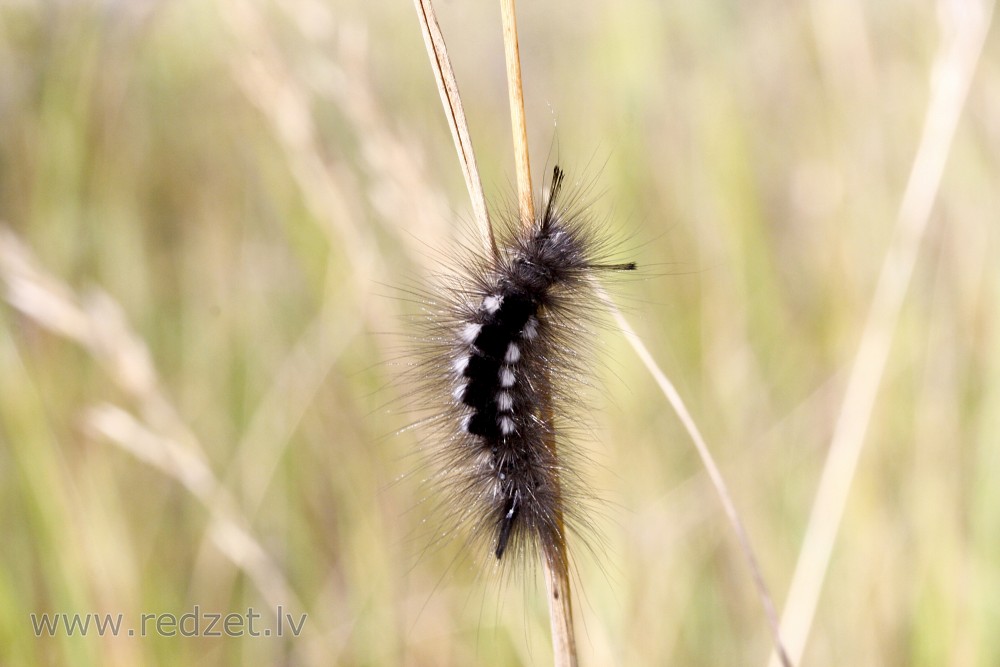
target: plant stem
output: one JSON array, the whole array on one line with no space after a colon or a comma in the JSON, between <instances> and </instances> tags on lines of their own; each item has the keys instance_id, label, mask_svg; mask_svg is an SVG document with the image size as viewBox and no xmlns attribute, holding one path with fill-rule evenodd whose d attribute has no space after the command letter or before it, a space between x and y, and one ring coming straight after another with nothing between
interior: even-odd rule
<instances>
[{"instance_id":1,"label":"plant stem","mask_svg":"<svg viewBox=\"0 0 1000 667\"><path fill-rule=\"evenodd\" d=\"M519 48L514 0L501 0L501 9L510 107L517 178L519 210L522 224L531 225L534 219L534 205L524 106L519 54Z\"/></svg>"}]
</instances>

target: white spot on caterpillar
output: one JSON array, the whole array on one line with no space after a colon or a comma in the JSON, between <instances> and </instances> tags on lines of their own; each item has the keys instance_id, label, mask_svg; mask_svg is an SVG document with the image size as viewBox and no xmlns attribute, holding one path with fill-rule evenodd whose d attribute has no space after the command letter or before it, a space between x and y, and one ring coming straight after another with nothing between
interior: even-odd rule
<instances>
[{"instance_id":1,"label":"white spot on caterpillar","mask_svg":"<svg viewBox=\"0 0 1000 667\"><path fill-rule=\"evenodd\" d=\"M510 417L504 416L500 418L499 423L500 428L503 435L507 435L511 434L514 430L514 422Z\"/></svg>"},{"instance_id":2,"label":"white spot on caterpillar","mask_svg":"<svg viewBox=\"0 0 1000 667\"><path fill-rule=\"evenodd\" d=\"M514 507L513 503L510 509L507 513L506 515L506 519L508 520L512 519L514 514L515 509L515 505Z\"/></svg>"},{"instance_id":3,"label":"white spot on caterpillar","mask_svg":"<svg viewBox=\"0 0 1000 667\"><path fill-rule=\"evenodd\" d=\"M503 295L490 295L483 300L483 309L490 314L495 314L501 305L503 299Z\"/></svg>"},{"instance_id":4,"label":"white spot on caterpillar","mask_svg":"<svg viewBox=\"0 0 1000 667\"><path fill-rule=\"evenodd\" d=\"M513 371L508 367L505 366L500 368L499 377L500 385L505 388L513 386L515 379Z\"/></svg>"},{"instance_id":5,"label":"white spot on caterpillar","mask_svg":"<svg viewBox=\"0 0 1000 667\"><path fill-rule=\"evenodd\" d=\"M461 402L466 388L468 383L462 383L457 385L453 391L453 396L455 400Z\"/></svg>"},{"instance_id":6,"label":"white spot on caterpillar","mask_svg":"<svg viewBox=\"0 0 1000 667\"><path fill-rule=\"evenodd\" d=\"M467 323L460 333L460 337L462 341L468 344L473 344L481 329L481 324Z\"/></svg>"},{"instance_id":7,"label":"white spot on caterpillar","mask_svg":"<svg viewBox=\"0 0 1000 667\"><path fill-rule=\"evenodd\" d=\"M459 376L463 375L465 371L469 364L470 356L464 356L455 360L453 366L454 369Z\"/></svg>"},{"instance_id":8,"label":"white spot on caterpillar","mask_svg":"<svg viewBox=\"0 0 1000 667\"><path fill-rule=\"evenodd\" d=\"M471 419L471 414L466 414L461 418L460 425L462 431L468 433L470 425Z\"/></svg>"},{"instance_id":9,"label":"white spot on caterpillar","mask_svg":"<svg viewBox=\"0 0 1000 667\"><path fill-rule=\"evenodd\" d=\"M536 317L530 316L523 328L521 333L523 338L528 341L534 340L537 336L538 321Z\"/></svg>"},{"instance_id":10,"label":"white spot on caterpillar","mask_svg":"<svg viewBox=\"0 0 1000 667\"><path fill-rule=\"evenodd\" d=\"M508 346L504 359L507 364L513 364L517 363L520 357L520 351L516 343L511 342Z\"/></svg>"},{"instance_id":11,"label":"white spot on caterpillar","mask_svg":"<svg viewBox=\"0 0 1000 667\"><path fill-rule=\"evenodd\" d=\"M504 412L512 411L513 401L510 392L502 391L496 394L496 402L499 411Z\"/></svg>"}]
</instances>

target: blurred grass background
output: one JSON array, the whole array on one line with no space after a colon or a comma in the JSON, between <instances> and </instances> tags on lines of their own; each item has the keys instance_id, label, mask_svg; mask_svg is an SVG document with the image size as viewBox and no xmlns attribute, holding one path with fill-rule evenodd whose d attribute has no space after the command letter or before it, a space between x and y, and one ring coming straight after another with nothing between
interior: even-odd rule
<instances>
[{"instance_id":1,"label":"blurred grass background","mask_svg":"<svg viewBox=\"0 0 1000 667\"><path fill-rule=\"evenodd\" d=\"M448 249L469 207L410 1L364 0L68 2L17 1L0 4L0 217L14 234L3 237L6 305L0 308L0 664L175 664L505 665L549 663L548 622L538 580L498 586L448 549L427 551L417 488L408 478L417 441L382 407L400 393L394 338L403 305L390 294L431 270L428 248ZM935 3L553 1L520 3L519 16L527 108L536 179L556 157L578 178L596 178L597 210L638 240L648 278L622 288L634 324L689 404L728 479L780 608L785 597L852 360L919 138L942 24ZM812 665L996 665L1000 660L1000 308L997 179L1000 169L1000 50L994 35L985 45L903 311L805 658ZM690 443L653 384L619 336L607 334L608 386L588 474L609 501L599 522L607 552L600 562L581 557L578 596L580 651L586 665L764 664L771 644L748 571ZM499 13L495 3L440 1L438 10L458 76L489 197L500 202L514 190ZM275 604L310 615L301 639L33 637L29 613L122 612L128 627L142 613L260 609L266 623Z\"/></svg>"}]
</instances>

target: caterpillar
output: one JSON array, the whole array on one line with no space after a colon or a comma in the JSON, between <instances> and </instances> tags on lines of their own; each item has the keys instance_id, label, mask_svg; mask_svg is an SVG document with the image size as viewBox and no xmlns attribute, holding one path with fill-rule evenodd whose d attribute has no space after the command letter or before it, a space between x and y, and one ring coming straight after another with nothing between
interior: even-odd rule
<instances>
[{"instance_id":1,"label":"caterpillar","mask_svg":"<svg viewBox=\"0 0 1000 667\"><path fill-rule=\"evenodd\" d=\"M418 365L424 383L423 392L437 408L433 418L437 470L435 476L460 524L469 525L470 539L488 542L489 553L499 561L513 551L524 554L540 546L549 553L553 545L562 544L566 528L575 529L584 518L577 515L578 499L586 495L578 474L572 469L573 451L568 439L579 416L578 384L589 380L588 347L599 306L595 279L598 274L634 270L637 264L607 262L611 245L605 232L582 211L565 202L563 169L554 167L548 194L540 213L532 222L510 220L495 253L470 250L458 271L437 281L421 319L424 329L423 357Z\"/></svg>"}]
</instances>

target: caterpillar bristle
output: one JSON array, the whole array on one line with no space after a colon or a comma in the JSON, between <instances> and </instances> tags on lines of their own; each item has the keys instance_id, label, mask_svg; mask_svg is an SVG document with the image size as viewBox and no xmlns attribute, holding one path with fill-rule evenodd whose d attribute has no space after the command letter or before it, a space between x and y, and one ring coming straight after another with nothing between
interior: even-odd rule
<instances>
[{"instance_id":1,"label":"caterpillar bristle","mask_svg":"<svg viewBox=\"0 0 1000 667\"><path fill-rule=\"evenodd\" d=\"M557 164L553 169L553 175L550 187L550 191L543 216L543 230L553 219L553 208L554 204L558 199L565 173Z\"/></svg>"},{"instance_id":2,"label":"caterpillar bristle","mask_svg":"<svg viewBox=\"0 0 1000 667\"><path fill-rule=\"evenodd\" d=\"M471 252L437 280L427 299L428 307L421 320L423 331L419 368L421 393L435 412L436 431L427 436L435 445L436 480L453 503L453 519L466 525L472 541L489 541L491 554L500 562L513 550L523 554L563 542L567 530L575 531L584 519L576 510L577 500L586 497L572 464L574 451L566 436L580 416L577 386L589 373L587 338L601 303L595 291L595 273L636 270L635 262L607 262L609 242L585 215L565 209L562 202L565 173L556 165L541 215L529 222L513 220L498 238L497 253Z\"/></svg>"}]
</instances>

